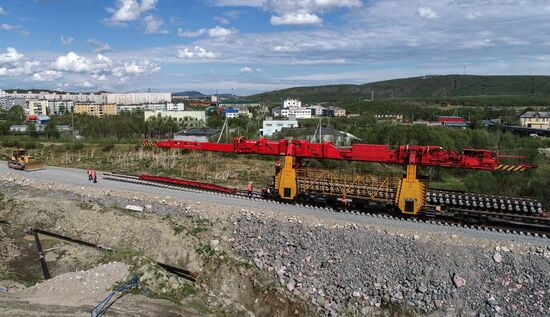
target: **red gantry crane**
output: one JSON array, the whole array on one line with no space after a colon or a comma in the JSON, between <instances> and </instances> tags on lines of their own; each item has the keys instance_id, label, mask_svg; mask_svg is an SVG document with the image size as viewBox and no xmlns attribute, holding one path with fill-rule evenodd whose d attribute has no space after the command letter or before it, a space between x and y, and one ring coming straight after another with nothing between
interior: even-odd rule
<instances>
[{"instance_id":1,"label":"red gantry crane","mask_svg":"<svg viewBox=\"0 0 550 317\"><path fill-rule=\"evenodd\" d=\"M465 149L461 151L445 150L439 146L419 146L403 145L391 150L387 145L365 144L355 144L345 147L338 147L329 142L317 143L301 140L288 140L272 141L264 138L256 140L251 140L240 137L228 144L205 142L192 142L172 140L153 142L145 140L145 145L163 148L224 152L240 154L253 154L279 156L284 156L284 164L275 177L275 191L282 200L295 200L297 193L297 171L302 165L302 159L308 158L406 165L406 175L398 180L394 204L405 214L415 214L420 211L424 204L426 192L426 184L425 180L417 178L417 166L427 166L494 171L523 171L537 167L529 164L505 165L500 163L497 151L493 150Z\"/></svg>"}]
</instances>

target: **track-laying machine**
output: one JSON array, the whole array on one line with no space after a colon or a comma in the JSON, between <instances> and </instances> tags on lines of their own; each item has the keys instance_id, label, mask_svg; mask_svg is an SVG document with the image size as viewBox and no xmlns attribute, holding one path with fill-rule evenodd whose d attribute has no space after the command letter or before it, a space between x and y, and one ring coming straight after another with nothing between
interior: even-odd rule
<instances>
[{"instance_id":1,"label":"track-laying machine","mask_svg":"<svg viewBox=\"0 0 550 317\"><path fill-rule=\"evenodd\" d=\"M204 142L190 142L175 140L153 142L145 140L145 145L163 148L225 152L240 154L254 154L278 156L284 157L281 167L276 169L272 190L273 197L285 201L299 201L315 204L332 204L339 203L350 204L358 208L372 208L377 207L397 209L403 214L416 215L420 212L431 209L439 209L443 206L472 207L499 212L515 211L535 214L542 211L540 204L533 200L521 198L510 200L493 196L489 197L479 194L445 196L428 190L428 182L426 178L417 176L417 167L426 166L495 171L507 171L520 172L537 167L530 164L502 165L496 150L465 149L460 151L446 150L439 146L415 146L405 145L392 149L386 145L364 144L355 144L345 147L338 147L329 142L317 143L301 140L288 140L272 141L267 139L251 140L244 138L236 138L231 144ZM402 176L386 176L307 168L302 161L309 158L405 165L406 173Z\"/></svg>"},{"instance_id":2,"label":"track-laying machine","mask_svg":"<svg viewBox=\"0 0 550 317\"><path fill-rule=\"evenodd\" d=\"M26 153L28 152L24 149L13 150L12 155L8 161L8 167L16 170L33 171L38 170L45 169L45 163L37 161L31 156Z\"/></svg>"}]
</instances>

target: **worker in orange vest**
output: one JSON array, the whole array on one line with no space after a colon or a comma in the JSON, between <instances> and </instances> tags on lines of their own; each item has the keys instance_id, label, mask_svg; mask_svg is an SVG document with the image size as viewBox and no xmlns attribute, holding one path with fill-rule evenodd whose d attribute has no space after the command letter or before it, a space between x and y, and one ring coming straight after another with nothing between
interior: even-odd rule
<instances>
[{"instance_id":1,"label":"worker in orange vest","mask_svg":"<svg viewBox=\"0 0 550 317\"><path fill-rule=\"evenodd\" d=\"M92 170L91 173L92 178L94 183L97 183L97 178L96 171L94 170Z\"/></svg>"},{"instance_id":2,"label":"worker in orange vest","mask_svg":"<svg viewBox=\"0 0 550 317\"><path fill-rule=\"evenodd\" d=\"M94 180L92 178L92 170L90 169L87 170L88 180L90 181Z\"/></svg>"},{"instance_id":3,"label":"worker in orange vest","mask_svg":"<svg viewBox=\"0 0 550 317\"><path fill-rule=\"evenodd\" d=\"M347 200L346 195L343 195L342 198L342 202L344 206L344 209L347 209Z\"/></svg>"},{"instance_id":4,"label":"worker in orange vest","mask_svg":"<svg viewBox=\"0 0 550 317\"><path fill-rule=\"evenodd\" d=\"M252 181L249 181L248 186L247 184L248 197L252 197L252 193L253 189Z\"/></svg>"},{"instance_id":5,"label":"worker in orange vest","mask_svg":"<svg viewBox=\"0 0 550 317\"><path fill-rule=\"evenodd\" d=\"M275 163L275 168L277 174L280 171L281 167L281 162L278 158Z\"/></svg>"}]
</instances>

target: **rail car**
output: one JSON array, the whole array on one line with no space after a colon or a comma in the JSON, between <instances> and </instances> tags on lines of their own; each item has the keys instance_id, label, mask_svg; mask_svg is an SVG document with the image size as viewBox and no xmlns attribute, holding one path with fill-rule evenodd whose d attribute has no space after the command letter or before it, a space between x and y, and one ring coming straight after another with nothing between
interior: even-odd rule
<instances>
[{"instance_id":1,"label":"rail car","mask_svg":"<svg viewBox=\"0 0 550 317\"><path fill-rule=\"evenodd\" d=\"M293 201L308 205L329 206L339 209L346 209L366 211L383 210L398 213L402 212L398 206L399 185L401 178L397 176L387 176L371 174L360 172L352 172L315 169L303 167L296 169L296 196ZM443 213L454 208L510 214L535 216L541 215L543 211L541 203L532 198L499 196L479 193L467 193L428 189L428 178L418 177L423 189L427 189L425 196L420 197L420 204ZM278 190L279 179L276 175L271 185L262 190L263 197L268 199L283 200Z\"/></svg>"},{"instance_id":2,"label":"rail car","mask_svg":"<svg viewBox=\"0 0 550 317\"><path fill-rule=\"evenodd\" d=\"M417 166L423 166L508 172L520 172L537 167L530 164L505 165L500 162L498 153L494 150L466 149L460 151L446 150L439 146L417 146L403 145L391 150L387 145L367 144L356 144L346 147L337 147L330 142L314 143L303 140L286 140L272 141L267 139L251 140L244 138L237 138L231 143L191 142L175 140L152 142L145 140L144 145L162 148L225 152L240 154L256 154L282 157L282 163L277 169L272 185L265 193L276 199L290 202L297 201L313 204L343 205L343 207L392 209L407 215L416 215L428 209L441 211L446 209L463 210L479 210L491 212L504 212L512 214L536 214L543 209L537 201L519 198L484 197L480 194L470 194L463 197L440 197L437 192L429 192L427 179L417 175ZM404 165L407 169L403 176L382 176L311 169L302 166L303 160L308 158Z\"/></svg>"}]
</instances>

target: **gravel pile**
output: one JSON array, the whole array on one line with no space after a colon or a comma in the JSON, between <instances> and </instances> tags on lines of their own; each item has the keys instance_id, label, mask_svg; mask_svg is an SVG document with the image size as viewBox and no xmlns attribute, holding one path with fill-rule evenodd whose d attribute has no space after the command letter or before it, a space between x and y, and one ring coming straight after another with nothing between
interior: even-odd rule
<instances>
[{"instance_id":1,"label":"gravel pile","mask_svg":"<svg viewBox=\"0 0 550 317\"><path fill-rule=\"evenodd\" d=\"M326 315L335 316L345 314L366 315L378 308L416 310L424 312L441 311L447 315L508 316L547 316L550 305L550 248L536 247L522 251L504 246L489 250L474 246L467 246L437 242L421 242L416 235L411 238L378 231L358 228L354 225L341 227L329 228L318 226L307 226L295 221L284 222L268 219L262 219L250 215L237 218L234 247L243 255L251 258L258 268L270 271L288 291L304 297Z\"/></svg>"},{"instance_id":2,"label":"gravel pile","mask_svg":"<svg viewBox=\"0 0 550 317\"><path fill-rule=\"evenodd\" d=\"M104 298L114 285L125 280L129 277L129 272L128 267L125 263L119 262L113 262L101 265L89 270L73 272L60 275L17 293L17 295L32 303L59 305L76 306L95 303L99 300Z\"/></svg>"}]
</instances>

